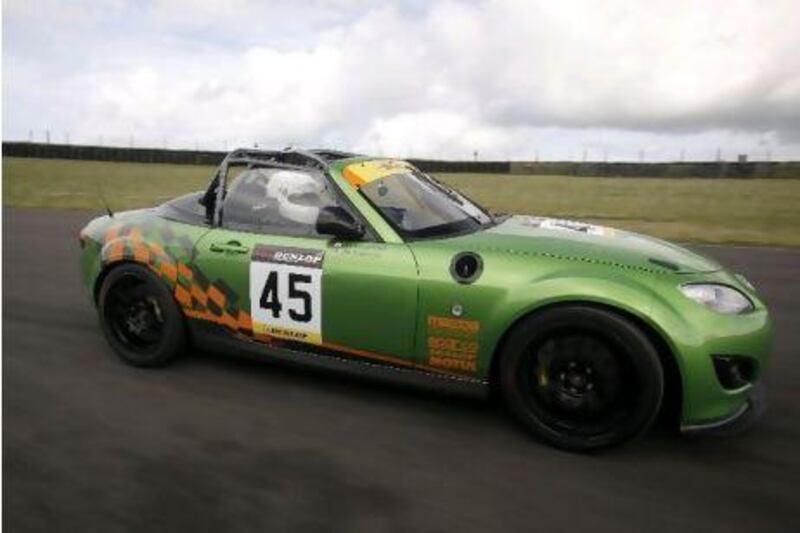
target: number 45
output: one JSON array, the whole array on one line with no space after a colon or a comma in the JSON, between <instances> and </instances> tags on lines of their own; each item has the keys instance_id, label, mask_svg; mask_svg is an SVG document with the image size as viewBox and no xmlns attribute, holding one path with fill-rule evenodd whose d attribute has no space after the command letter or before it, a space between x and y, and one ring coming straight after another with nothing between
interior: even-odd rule
<instances>
[{"instance_id":1,"label":"number 45","mask_svg":"<svg viewBox=\"0 0 800 533\"><path fill-rule=\"evenodd\" d=\"M302 313L290 308L288 311L290 317L293 321L302 322L308 322L312 320L312 296L308 291L302 290L297 287L298 284L306 284L311 282L311 276L306 274L292 273L288 273L288 299L298 299L303 302ZM278 290L278 271L270 271L267 277L259 302L261 308L271 311L273 318L280 319L283 304L280 302Z\"/></svg>"}]
</instances>

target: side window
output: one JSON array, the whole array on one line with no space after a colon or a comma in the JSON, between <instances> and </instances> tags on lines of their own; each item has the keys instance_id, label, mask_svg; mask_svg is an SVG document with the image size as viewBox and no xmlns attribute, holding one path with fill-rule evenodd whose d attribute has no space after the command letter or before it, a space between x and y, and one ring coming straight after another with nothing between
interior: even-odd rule
<instances>
[{"instance_id":1,"label":"side window","mask_svg":"<svg viewBox=\"0 0 800 533\"><path fill-rule=\"evenodd\" d=\"M223 226L230 229L277 235L320 237L316 230L316 223L319 212L324 207L337 205L335 198L329 189L324 176L317 172L309 170L266 168L252 168L242 171L232 179L224 202L222 220Z\"/></svg>"}]
</instances>

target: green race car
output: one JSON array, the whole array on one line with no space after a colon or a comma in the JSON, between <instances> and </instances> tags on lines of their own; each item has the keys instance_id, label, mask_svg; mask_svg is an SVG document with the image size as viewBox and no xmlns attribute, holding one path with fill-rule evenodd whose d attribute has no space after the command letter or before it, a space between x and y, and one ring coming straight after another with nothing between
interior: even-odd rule
<instances>
[{"instance_id":1,"label":"green race car","mask_svg":"<svg viewBox=\"0 0 800 533\"><path fill-rule=\"evenodd\" d=\"M80 233L82 276L109 343L126 362L140 366L161 366L176 357L189 342L201 348L285 357L367 362L372 366L485 385L502 397L523 425L546 442L569 450L588 450L620 443L646 432L661 411L676 413L683 431L733 432L749 425L764 408L760 380L769 358L771 330L768 312L747 280L680 246L624 231L577 222L529 216L497 216L406 162L327 151L270 151L239 149L225 157L206 191L185 195L154 208L112 214L92 220Z\"/></svg>"}]
</instances>

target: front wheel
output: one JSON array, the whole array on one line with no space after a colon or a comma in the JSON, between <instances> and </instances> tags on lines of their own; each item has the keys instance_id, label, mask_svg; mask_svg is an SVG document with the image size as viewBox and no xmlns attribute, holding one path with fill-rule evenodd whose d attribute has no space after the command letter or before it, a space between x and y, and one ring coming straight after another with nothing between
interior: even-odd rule
<instances>
[{"instance_id":1,"label":"front wheel","mask_svg":"<svg viewBox=\"0 0 800 533\"><path fill-rule=\"evenodd\" d=\"M657 352L647 337L631 322L611 312L588 306L564 306L549 309L526 318L511 331L501 354L499 379L502 392L508 406L521 422L538 437L559 448L575 451L587 451L619 444L643 434L652 424L659 412L664 390L663 373Z\"/></svg>"},{"instance_id":2,"label":"front wheel","mask_svg":"<svg viewBox=\"0 0 800 533\"><path fill-rule=\"evenodd\" d=\"M126 362L135 366L148 367L161 366L171 361L182 351L185 341L183 316L166 284L145 267L137 264L123 264L112 269L102 282L98 299L98 309L101 326L106 339L119 356Z\"/></svg>"}]
</instances>

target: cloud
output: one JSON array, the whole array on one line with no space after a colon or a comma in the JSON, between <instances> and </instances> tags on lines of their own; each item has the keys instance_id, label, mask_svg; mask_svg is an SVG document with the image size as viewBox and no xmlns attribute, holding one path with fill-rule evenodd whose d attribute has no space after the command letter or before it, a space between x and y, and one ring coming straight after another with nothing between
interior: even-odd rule
<instances>
[{"instance_id":1,"label":"cloud","mask_svg":"<svg viewBox=\"0 0 800 533\"><path fill-rule=\"evenodd\" d=\"M338 2L318 0L303 5L236 0L226 2L175 0L49 3L39 0L4 4L4 138L26 136L29 128L68 130L74 140L127 140L133 135L139 144L194 146L195 142L218 148L223 144L324 145L402 155L470 157L475 149L484 157L529 157L540 150L542 157L582 157L583 149L610 158L628 158L642 150L654 157L672 157L683 148L707 158L721 145L730 151L774 150L775 155L800 156L800 39L792 24L799 12L791 1L691 2L687 1L609 2L491 0L483 2Z\"/></svg>"}]
</instances>

